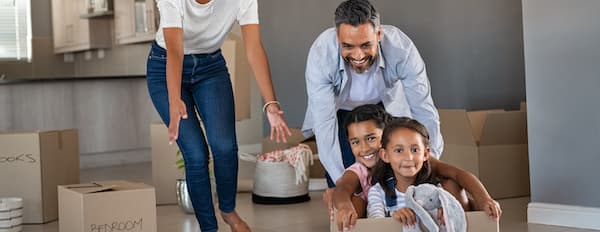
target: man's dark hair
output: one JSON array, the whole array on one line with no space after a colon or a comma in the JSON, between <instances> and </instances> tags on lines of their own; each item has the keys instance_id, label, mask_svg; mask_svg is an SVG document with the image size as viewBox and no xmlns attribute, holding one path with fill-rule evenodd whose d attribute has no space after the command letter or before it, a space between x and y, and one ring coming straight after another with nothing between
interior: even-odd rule
<instances>
[{"instance_id":1,"label":"man's dark hair","mask_svg":"<svg viewBox=\"0 0 600 232\"><path fill-rule=\"evenodd\" d=\"M375 28L379 27L380 23L380 19L379 14L371 3L367 0L348 0L341 3L337 8L335 12L335 25L337 29L342 24L349 24L355 27L362 24L366 23L370 23Z\"/></svg>"}]
</instances>

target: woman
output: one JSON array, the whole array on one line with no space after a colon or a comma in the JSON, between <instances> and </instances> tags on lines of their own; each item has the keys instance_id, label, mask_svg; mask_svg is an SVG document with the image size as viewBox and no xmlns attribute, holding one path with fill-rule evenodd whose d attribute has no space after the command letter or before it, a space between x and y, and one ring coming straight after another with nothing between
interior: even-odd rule
<instances>
[{"instance_id":1,"label":"woman","mask_svg":"<svg viewBox=\"0 0 600 232\"><path fill-rule=\"evenodd\" d=\"M247 57L265 102L263 109L266 114L271 127L271 139L286 141L285 136L291 134L273 90L268 63L261 41L256 0L158 0L157 4L160 12L160 26L147 61L147 79L149 92L155 107L163 120L169 127L169 143L176 141L184 157L187 183L193 206L202 231L218 231L217 222L213 206L207 165L209 157L208 144L213 155L215 177L220 211L225 222L231 226L232 231L251 231L247 225L235 211L235 200L237 188L237 173L238 169L234 103L230 78L220 48L235 22L240 25ZM206 137L200 125L200 120L204 124Z\"/></svg>"}]
</instances>

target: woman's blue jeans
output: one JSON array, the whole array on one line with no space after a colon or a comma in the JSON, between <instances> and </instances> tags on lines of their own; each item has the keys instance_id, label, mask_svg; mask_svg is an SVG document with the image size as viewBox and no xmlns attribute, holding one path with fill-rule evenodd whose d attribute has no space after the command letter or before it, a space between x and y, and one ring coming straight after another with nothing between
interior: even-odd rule
<instances>
[{"instance_id":1,"label":"woman's blue jeans","mask_svg":"<svg viewBox=\"0 0 600 232\"><path fill-rule=\"evenodd\" d=\"M182 152L185 164L185 174L189 192L199 225L203 232L214 231L218 229L212 197L208 167L209 159L209 145L212 152L219 208L223 212L228 213L234 211L236 202L238 164L234 101L232 87L225 61L220 50L210 54L184 55L181 85L181 98L186 104L188 119L181 119L177 143ZM160 116L166 125L170 123L168 95L166 80L166 51L154 42L147 61L147 81L149 93L153 103ZM206 137L201 127L200 120L204 123Z\"/></svg>"}]
</instances>

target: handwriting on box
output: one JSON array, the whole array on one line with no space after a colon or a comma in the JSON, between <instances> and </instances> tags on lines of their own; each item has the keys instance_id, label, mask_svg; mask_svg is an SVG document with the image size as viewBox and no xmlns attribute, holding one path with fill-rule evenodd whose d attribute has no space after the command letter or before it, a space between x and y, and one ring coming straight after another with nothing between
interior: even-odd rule
<instances>
[{"instance_id":1,"label":"handwriting on box","mask_svg":"<svg viewBox=\"0 0 600 232\"><path fill-rule=\"evenodd\" d=\"M0 163L22 163L20 162L27 163L34 163L37 161L34 156L33 154L21 154L19 155L14 155L0 156Z\"/></svg>"},{"instance_id":2,"label":"handwriting on box","mask_svg":"<svg viewBox=\"0 0 600 232\"><path fill-rule=\"evenodd\" d=\"M143 229L143 218L138 219L122 221L116 221L111 223L103 224L91 224L90 227L90 232L108 232L131 231L142 231Z\"/></svg>"}]
</instances>

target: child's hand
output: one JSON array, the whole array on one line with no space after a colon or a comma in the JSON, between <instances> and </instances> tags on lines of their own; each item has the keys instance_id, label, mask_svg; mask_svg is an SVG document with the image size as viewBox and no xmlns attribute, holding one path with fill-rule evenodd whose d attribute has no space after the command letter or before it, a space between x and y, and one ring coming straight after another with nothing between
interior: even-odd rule
<instances>
[{"instance_id":1,"label":"child's hand","mask_svg":"<svg viewBox=\"0 0 600 232\"><path fill-rule=\"evenodd\" d=\"M333 220L333 212L334 214L333 207L333 195L335 188L327 188L324 193L323 196L323 200L326 205L327 206L330 219L331 220Z\"/></svg>"},{"instance_id":2,"label":"child's hand","mask_svg":"<svg viewBox=\"0 0 600 232\"><path fill-rule=\"evenodd\" d=\"M493 199L489 198L478 204L481 206L480 209L481 210L485 211L487 214L495 220L498 221L502 213L501 207L500 206L498 202Z\"/></svg>"},{"instance_id":3,"label":"child's hand","mask_svg":"<svg viewBox=\"0 0 600 232\"><path fill-rule=\"evenodd\" d=\"M401 209L394 212L393 211L392 217L397 220L399 221L406 226L415 226L416 222L416 216L413 210L408 208L401 208Z\"/></svg>"},{"instance_id":4,"label":"child's hand","mask_svg":"<svg viewBox=\"0 0 600 232\"><path fill-rule=\"evenodd\" d=\"M338 209L336 217L338 218L336 220L338 231L342 231L342 227L344 232L345 231L351 230L355 226L358 215L352 204L348 204Z\"/></svg>"}]
</instances>

